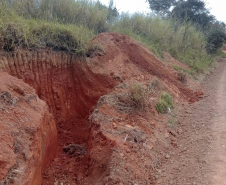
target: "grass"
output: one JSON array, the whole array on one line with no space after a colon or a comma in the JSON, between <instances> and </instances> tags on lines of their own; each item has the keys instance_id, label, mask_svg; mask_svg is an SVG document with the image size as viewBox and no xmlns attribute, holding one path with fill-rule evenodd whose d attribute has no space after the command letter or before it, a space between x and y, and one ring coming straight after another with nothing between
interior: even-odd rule
<instances>
[{"instance_id":1,"label":"grass","mask_svg":"<svg viewBox=\"0 0 226 185\"><path fill-rule=\"evenodd\" d=\"M222 51L219 51L218 54L221 58L226 58L226 53Z\"/></svg>"},{"instance_id":2,"label":"grass","mask_svg":"<svg viewBox=\"0 0 226 185\"><path fill-rule=\"evenodd\" d=\"M172 117L169 121L170 126L174 126L175 125L175 121Z\"/></svg>"},{"instance_id":3,"label":"grass","mask_svg":"<svg viewBox=\"0 0 226 185\"><path fill-rule=\"evenodd\" d=\"M156 93L161 89L161 85L158 79L156 78L154 78L149 84L148 88L148 92L155 94Z\"/></svg>"},{"instance_id":4,"label":"grass","mask_svg":"<svg viewBox=\"0 0 226 185\"><path fill-rule=\"evenodd\" d=\"M206 41L204 36L202 32L198 31L195 27L190 24L178 25L178 23L172 20L164 20L158 17L149 17L142 14L135 14L131 15L127 14L122 14L119 21L115 23L114 28L117 32L122 33L128 35L134 39L143 43L152 50L153 53L159 57L163 57L162 51L168 51L172 56L191 67L193 71L202 72L206 70L214 61L212 56L208 54L205 49Z\"/></svg>"},{"instance_id":5,"label":"grass","mask_svg":"<svg viewBox=\"0 0 226 185\"><path fill-rule=\"evenodd\" d=\"M163 91L160 96L160 97L156 106L156 108L158 112L159 113L164 114L162 113L167 113L168 109L173 107L173 103L171 95L164 91Z\"/></svg>"},{"instance_id":6,"label":"grass","mask_svg":"<svg viewBox=\"0 0 226 185\"><path fill-rule=\"evenodd\" d=\"M177 75L179 80L184 84L188 83L187 82L187 75L183 72L178 72Z\"/></svg>"},{"instance_id":7,"label":"grass","mask_svg":"<svg viewBox=\"0 0 226 185\"><path fill-rule=\"evenodd\" d=\"M57 22L48 22L43 20L25 19L19 16L14 13L6 16L3 11L1 11L0 24L0 47L7 51L12 51L18 48L42 48L49 47L54 50L58 50L72 52L76 53L80 55L85 54L89 49L89 42L93 37L95 35L93 31L87 28L82 26L78 26L70 24L66 25L67 24L61 24Z\"/></svg>"},{"instance_id":8,"label":"grass","mask_svg":"<svg viewBox=\"0 0 226 185\"><path fill-rule=\"evenodd\" d=\"M90 44L89 41L97 34L103 32L115 31L127 35L140 42L152 50L154 54L163 59L163 51L169 52L172 56L191 67L194 73L204 72L214 61L214 56L207 54L205 47L206 43L205 37L202 32L198 31L192 24L187 23L181 25L175 21L154 16L150 16L138 13L131 14L123 13L113 18L110 13L114 7L111 6L107 7L103 5L98 1L86 0L24 0L22 1L18 0L12 1L4 0L0 0L0 47L8 51L12 51L18 48L42 48L49 47L54 50L61 50L75 53L79 55L84 55L89 49Z\"/></svg>"},{"instance_id":9,"label":"grass","mask_svg":"<svg viewBox=\"0 0 226 185\"><path fill-rule=\"evenodd\" d=\"M48 22L56 22L63 24L70 24L83 26L95 31L97 34L108 30L108 24L106 23L108 16L108 8L103 6L99 2L91 0L44 0L15 0L11 1L7 0L0 0L1 7L3 7L6 9L12 10L18 15L26 19L35 19L35 20L39 19L44 20Z\"/></svg>"},{"instance_id":10,"label":"grass","mask_svg":"<svg viewBox=\"0 0 226 185\"><path fill-rule=\"evenodd\" d=\"M133 102L134 106L138 108L139 109L144 109L145 107L146 91L142 85L138 83L135 83L131 84L129 88L130 90L130 97Z\"/></svg>"},{"instance_id":11,"label":"grass","mask_svg":"<svg viewBox=\"0 0 226 185\"><path fill-rule=\"evenodd\" d=\"M116 86L119 88L123 88L125 91L118 93L114 92L112 93L101 97L98 102L98 107L99 107L105 103L109 104L110 105L116 109L117 111L128 114L132 114L136 112L143 111L144 111L147 105L148 105L147 96L147 92L142 84L134 82L135 83L132 83L128 86L124 86L122 83L120 86Z\"/></svg>"}]
</instances>

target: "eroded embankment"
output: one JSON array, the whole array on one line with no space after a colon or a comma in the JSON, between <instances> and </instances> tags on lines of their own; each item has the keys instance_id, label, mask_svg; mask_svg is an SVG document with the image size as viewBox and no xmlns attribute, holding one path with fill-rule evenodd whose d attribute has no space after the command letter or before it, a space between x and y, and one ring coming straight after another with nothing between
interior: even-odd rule
<instances>
[{"instance_id":1,"label":"eroded embankment","mask_svg":"<svg viewBox=\"0 0 226 185\"><path fill-rule=\"evenodd\" d=\"M80 60L72 55L68 54L43 51L34 52L24 51L13 53L8 53L3 57L1 59L3 68L12 75L20 79L29 84L36 89L36 92L40 98L47 102L55 118L58 132L58 155L55 165L60 165L59 173L63 175L72 172L78 174L81 169L82 176L87 173L85 168L89 158L87 154L84 158L86 159L79 160L70 166L69 164L71 160L69 156L68 159L63 159L62 155L66 155L63 151L63 147L72 144L81 145L84 149L84 155L91 146L88 146L88 142L90 133L90 126L88 122L88 117L90 113L100 97L108 92L115 84L115 82L107 76L104 75L94 74L85 63L85 61ZM50 171L46 172L49 176L51 184L54 179L51 179L51 175L56 175L56 171ZM70 167L69 171L66 170Z\"/></svg>"},{"instance_id":2,"label":"eroded embankment","mask_svg":"<svg viewBox=\"0 0 226 185\"><path fill-rule=\"evenodd\" d=\"M169 63L163 63L154 56L151 51L126 36L115 33L105 33L97 36L93 41L101 45L103 51L96 51L90 55L90 57L85 59L77 58L73 55L60 52L46 51L18 51L10 53L2 53L0 60L3 69L13 76L21 79L35 88L39 97L47 102L55 118L58 132L58 154L44 174L43 181L43 185L64 183L75 184L154 184L155 180L151 173L164 161L168 147L176 147L176 133L167 127L168 119L171 115L164 117L158 114L156 110L156 104L162 91L167 91L173 96L175 105L181 104L178 101L187 101L192 102L197 101L203 93L193 91L197 86L188 78L186 85L181 82L178 77L178 72L173 69ZM157 82L158 86L158 91L149 91L146 100L147 108L142 112L136 111L131 113L125 112L123 113L114 108L106 98L113 97L117 97L122 94L127 94L130 84L140 84L147 90L152 87L152 82ZM100 97L106 94L111 95L100 98ZM100 99L97 107L96 108L97 101Z\"/></svg>"},{"instance_id":3,"label":"eroded embankment","mask_svg":"<svg viewBox=\"0 0 226 185\"><path fill-rule=\"evenodd\" d=\"M36 185L41 183L42 179L42 175L51 161L56 156L57 142L57 132L55 122L52 115L49 113L49 109L46 103L38 98L34 89L20 80L9 75L0 70L0 119L1 117L0 126L0 144L1 148L0 155L0 185L11 184Z\"/></svg>"}]
</instances>

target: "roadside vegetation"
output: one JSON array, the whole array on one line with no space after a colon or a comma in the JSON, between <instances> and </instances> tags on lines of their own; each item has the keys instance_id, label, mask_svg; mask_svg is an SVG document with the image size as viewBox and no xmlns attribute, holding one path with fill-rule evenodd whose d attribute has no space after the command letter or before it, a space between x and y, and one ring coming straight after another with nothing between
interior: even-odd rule
<instances>
[{"instance_id":1,"label":"roadside vegetation","mask_svg":"<svg viewBox=\"0 0 226 185\"><path fill-rule=\"evenodd\" d=\"M160 112L161 114L166 113L171 110L172 106L173 108L173 103L171 95L164 91L163 91L160 96L158 102L156 106L156 108L159 114Z\"/></svg>"},{"instance_id":2,"label":"roadside vegetation","mask_svg":"<svg viewBox=\"0 0 226 185\"><path fill-rule=\"evenodd\" d=\"M211 15L206 24L198 24L190 17L183 17L184 13L179 11L178 7L188 5L183 1L179 1L185 4L172 4L178 1L172 0L171 4L167 6L158 2L166 2L164 1L149 1L150 7L154 13L151 15L145 15L141 13L128 14L124 13L119 14L114 4L111 0L108 7L102 4L98 1L84 0L0 0L0 48L8 51L12 51L18 48L50 48L53 50L58 50L72 52L81 55L86 55L90 48L96 48L89 41L98 33L115 31L127 35L149 47L159 58L163 57L163 51L169 52L172 56L190 66L193 72L203 72L213 63L214 57L219 49L225 41L225 29L224 25L216 21L214 22ZM200 2L199 0L189 0L188 2L193 1ZM211 26L206 25L211 21ZM205 10L205 6L200 8ZM210 31L206 31L208 26ZM162 7L165 7L164 12Z\"/></svg>"}]
</instances>

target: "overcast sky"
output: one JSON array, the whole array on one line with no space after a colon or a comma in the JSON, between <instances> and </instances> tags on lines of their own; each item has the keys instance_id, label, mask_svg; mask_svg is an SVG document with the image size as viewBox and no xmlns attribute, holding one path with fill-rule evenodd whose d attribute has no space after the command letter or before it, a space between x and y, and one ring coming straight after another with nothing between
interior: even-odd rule
<instances>
[{"instance_id":1,"label":"overcast sky","mask_svg":"<svg viewBox=\"0 0 226 185\"><path fill-rule=\"evenodd\" d=\"M127 11L131 13L139 11L140 12L149 12L150 10L146 1L147 0L114 0L116 6L119 11L122 12L122 11L127 12ZM211 8L210 9L211 14L215 16L219 21L224 21L226 24L226 0L205 0L206 4L207 4L207 8ZM109 0L98 0L104 4L108 5L109 4Z\"/></svg>"}]
</instances>

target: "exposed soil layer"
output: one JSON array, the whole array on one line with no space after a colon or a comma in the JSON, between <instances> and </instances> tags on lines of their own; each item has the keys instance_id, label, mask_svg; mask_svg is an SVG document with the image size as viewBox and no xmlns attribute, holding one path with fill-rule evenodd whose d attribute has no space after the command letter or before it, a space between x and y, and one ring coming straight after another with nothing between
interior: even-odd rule
<instances>
[{"instance_id":1,"label":"exposed soil layer","mask_svg":"<svg viewBox=\"0 0 226 185\"><path fill-rule=\"evenodd\" d=\"M57 131L53 117L49 112L47 104L40 100L35 93L35 90L21 80L15 78L1 71L0 72L0 118L1 116L0 133L1 148L0 155L0 185L10 184L38 185L42 180L42 175L51 161L56 156L57 140Z\"/></svg>"},{"instance_id":2,"label":"exposed soil layer","mask_svg":"<svg viewBox=\"0 0 226 185\"><path fill-rule=\"evenodd\" d=\"M104 51L96 51L91 54L89 58L84 59L78 58L73 55L59 52L45 51L19 51L11 53L4 53L1 55L0 62L4 70L34 87L39 97L47 102L56 120L58 135L58 154L44 174L43 185L74 184L154 184L156 180L153 175L153 171L160 165L162 160L165 159L167 150L176 147L177 143L175 135L180 132L169 125L169 119L175 119L172 114L162 116L157 113L155 106L160 94L163 90L169 92L174 98L175 105L179 105L181 101L195 102L203 96L202 92L195 92L200 88L197 84L188 79L186 84L182 83L178 77L178 72L171 67L170 61L164 63L159 60L146 48L126 36L115 33L103 33L94 38L93 42L100 44ZM122 93L128 93L128 88L130 84L141 83L147 91L151 84L154 80L159 82L159 89L152 93L148 93L146 104L147 108L142 111L129 112L123 113L115 109L112 104L107 101L108 96L102 96L107 95L115 97Z\"/></svg>"}]
</instances>

